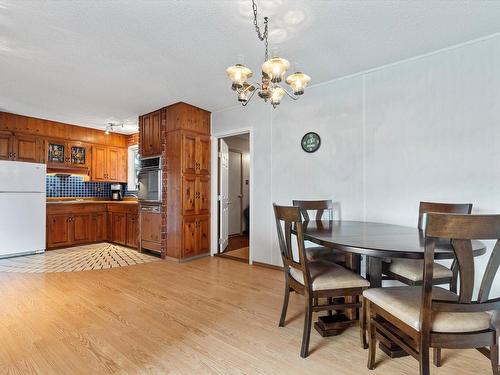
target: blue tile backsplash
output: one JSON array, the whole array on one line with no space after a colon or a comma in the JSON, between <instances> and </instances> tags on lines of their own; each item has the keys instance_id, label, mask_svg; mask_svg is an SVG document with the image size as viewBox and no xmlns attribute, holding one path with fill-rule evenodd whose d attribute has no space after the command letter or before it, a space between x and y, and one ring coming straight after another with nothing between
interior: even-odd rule
<instances>
[{"instance_id":1,"label":"blue tile backsplash","mask_svg":"<svg viewBox=\"0 0 500 375\"><path fill-rule=\"evenodd\" d=\"M82 176L60 176L46 175L46 193L47 197L86 197L107 198L111 197L110 183L94 182L84 182Z\"/></svg>"}]
</instances>

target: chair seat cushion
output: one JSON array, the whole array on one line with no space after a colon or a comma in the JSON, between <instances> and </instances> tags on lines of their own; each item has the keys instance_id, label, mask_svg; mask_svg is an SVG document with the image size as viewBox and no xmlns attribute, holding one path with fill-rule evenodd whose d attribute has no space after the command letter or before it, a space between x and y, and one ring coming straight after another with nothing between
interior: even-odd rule
<instances>
[{"instance_id":1,"label":"chair seat cushion","mask_svg":"<svg viewBox=\"0 0 500 375\"><path fill-rule=\"evenodd\" d=\"M423 281L424 260L402 259L392 259L388 266L388 269L391 273L399 275L414 282ZM451 278L453 276L452 271L448 268L438 263L434 263L433 279Z\"/></svg>"},{"instance_id":2,"label":"chair seat cushion","mask_svg":"<svg viewBox=\"0 0 500 375\"><path fill-rule=\"evenodd\" d=\"M326 247L318 246L316 247L310 247L306 248L306 256L309 261L323 260L333 262L340 263L345 262L345 252L337 251Z\"/></svg>"},{"instance_id":3,"label":"chair seat cushion","mask_svg":"<svg viewBox=\"0 0 500 375\"><path fill-rule=\"evenodd\" d=\"M360 287L361 288L369 287L369 282L356 273L350 271L335 263L324 261L314 261L309 263L309 268L311 275L313 291L333 289L354 288ZM304 286L303 271L294 268L290 268L290 273L291 277Z\"/></svg>"},{"instance_id":4,"label":"chair seat cushion","mask_svg":"<svg viewBox=\"0 0 500 375\"><path fill-rule=\"evenodd\" d=\"M376 288L366 290L362 293L364 297L411 327L418 331L420 330L420 309L421 303L422 287L418 286L404 286L400 287ZM490 324L491 318L490 314L484 312L466 313L444 312L435 312L432 318L432 331L437 332L468 332L484 330L490 328ZM433 287L432 295L433 299L455 301L459 298L456 294L439 287Z\"/></svg>"}]
</instances>

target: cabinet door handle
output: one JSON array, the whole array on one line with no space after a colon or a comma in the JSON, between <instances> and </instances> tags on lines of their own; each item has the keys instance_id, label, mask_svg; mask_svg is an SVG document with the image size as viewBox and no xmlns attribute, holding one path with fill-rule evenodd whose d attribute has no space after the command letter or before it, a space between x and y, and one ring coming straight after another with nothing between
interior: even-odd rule
<instances>
[{"instance_id":1,"label":"cabinet door handle","mask_svg":"<svg viewBox=\"0 0 500 375\"><path fill-rule=\"evenodd\" d=\"M13 159L16 159L16 153L13 153Z\"/></svg>"},{"instance_id":2,"label":"cabinet door handle","mask_svg":"<svg viewBox=\"0 0 500 375\"><path fill-rule=\"evenodd\" d=\"M11 152L9 152L9 158L10 160L13 156L13 153Z\"/></svg>"}]
</instances>

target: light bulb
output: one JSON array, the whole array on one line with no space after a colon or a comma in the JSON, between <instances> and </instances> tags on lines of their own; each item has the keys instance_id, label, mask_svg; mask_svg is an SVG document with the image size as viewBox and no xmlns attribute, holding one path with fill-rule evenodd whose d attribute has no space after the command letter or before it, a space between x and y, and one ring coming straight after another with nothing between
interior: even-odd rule
<instances>
[{"instance_id":1,"label":"light bulb","mask_svg":"<svg viewBox=\"0 0 500 375\"><path fill-rule=\"evenodd\" d=\"M307 75L300 72L297 72L287 77L286 82L286 83L290 85L293 91L294 95L302 95L304 92L304 90L311 79L310 76Z\"/></svg>"},{"instance_id":2,"label":"light bulb","mask_svg":"<svg viewBox=\"0 0 500 375\"><path fill-rule=\"evenodd\" d=\"M226 68L226 72L228 76L236 85L241 86L246 80L252 76L253 72L249 69L240 64L236 64L236 65Z\"/></svg>"},{"instance_id":3,"label":"light bulb","mask_svg":"<svg viewBox=\"0 0 500 375\"><path fill-rule=\"evenodd\" d=\"M272 91L271 96L271 103L274 107L280 104L281 101L285 93L285 91L283 88L279 87L275 87Z\"/></svg>"},{"instance_id":4,"label":"light bulb","mask_svg":"<svg viewBox=\"0 0 500 375\"><path fill-rule=\"evenodd\" d=\"M267 74L270 78L272 82L276 83L281 82L283 76L286 72L290 66L290 62L285 59L278 57L273 57L265 62L262 66L262 71Z\"/></svg>"}]
</instances>

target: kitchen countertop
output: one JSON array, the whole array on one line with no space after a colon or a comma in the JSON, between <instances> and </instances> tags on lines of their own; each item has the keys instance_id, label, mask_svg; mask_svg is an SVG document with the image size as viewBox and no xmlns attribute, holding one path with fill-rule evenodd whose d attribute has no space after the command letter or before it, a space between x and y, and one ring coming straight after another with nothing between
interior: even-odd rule
<instances>
[{"instance_id":1,"label":"kitchen countertop","mask_svg":"<svg viewBox=\"0 0 500 375\"><path fill-rule=\"evenodd\" d=\"M124 200L120 201L106 200L99 200L74 199L70 200L47 200L46 204L54 204L58 205L63 204L125 204L129 205L134 204L138 204L138 201L134 200Z\"/></svg>"}]
</instances>

